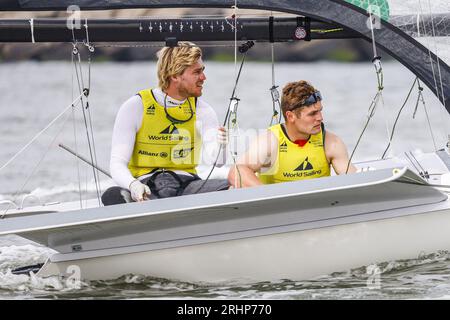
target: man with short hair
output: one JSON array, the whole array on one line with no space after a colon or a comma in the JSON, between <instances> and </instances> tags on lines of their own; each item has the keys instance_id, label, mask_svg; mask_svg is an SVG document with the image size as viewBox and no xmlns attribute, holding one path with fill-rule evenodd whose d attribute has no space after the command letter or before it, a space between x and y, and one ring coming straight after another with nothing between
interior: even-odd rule
<instances>
[{"instance_id":1,"label":"man with short hair","mask_svg":"<svg viewBox=\"0 0 450 320\"><path fill-rule=\"evenodd\" d=\"M110 166L112 178L119 185L109 188L102 196L102 202L106 205L137 201L228 189L229 185L226 179L211 179L205 182L198 177L196 168L200 160L212 162L216 157L226 139L225 129L219 126L217 115L210 105L200 98L205 80L204 67L201 49L193 43L180 41L177 47L163 47L158 53L157 71L160 87L142 90L124 103L117 114L113 132ZM223 160L217 166L223 165Z\"/></svg>"},{"instance_id":2,"label":"man with short hair","mask_svg":"<svg viewBox=\"0 0 450 320\"><path fill-rule=\"evenodd\" d=\"M254 186L258 185L302 180L330 176L330 164L337 174L354 173L356 169L349 161L348 154L344 143L337 135L325 130L322 114L322 94L306 81L290 82L283 89L281 108L286 123L274 125L255 139L246 153L238 159L236 166L230 170L228 177L229 183L236 188Z\"/></svg>"}]
</instances>

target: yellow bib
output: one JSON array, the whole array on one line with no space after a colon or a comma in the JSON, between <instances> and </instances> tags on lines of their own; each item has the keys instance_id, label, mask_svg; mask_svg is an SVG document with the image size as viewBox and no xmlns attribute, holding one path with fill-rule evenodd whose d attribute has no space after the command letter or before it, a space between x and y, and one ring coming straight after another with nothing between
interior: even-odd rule
<instances>
[{"instance_id":1,"label":"yellow bib","mask_svg":"<svg viewBox=\"0 0 450 320\"><path fill-rule=\"evenodd\" d=\"M129 170L135 178L148 173L155 169L162 168L169 170L183 170L195 174L200 153L201 143L201 138L197 135L195 126L196 118L196 98L192 97L188 98L182 105L165 109L160 105L156 101L150 88L139 92L142 100L143 108L143 115L141 127L137 133L133 153L131 159L128 165ZM186 121L180 123L176 120ZM171 116L172 120L168 120Z\"/></svg>"},{"instance_id":2,"label":"yellow bib","mask_svg":"<svg viewBox=\"0 0 450 320\"><path fill-rule=\"evenodd\" d=\"M278 152L275 164L266 172L259 174L259 178L262 183L267 184L301 180L330 176L330 166L325 155L324 144L324 126L319 134L311 135L306 144L302 148L290 141L283 129L281 123L268 128L274 133L278 140Z\"/></svg>"}]
</instances>

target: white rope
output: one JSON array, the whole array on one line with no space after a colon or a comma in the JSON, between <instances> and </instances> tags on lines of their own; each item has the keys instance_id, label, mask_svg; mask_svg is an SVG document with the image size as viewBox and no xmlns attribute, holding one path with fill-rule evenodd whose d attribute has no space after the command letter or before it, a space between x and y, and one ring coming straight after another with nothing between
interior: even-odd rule
<instances>
[{"instance_id":1,"label":"white rope","mask_svg":"<svg viewBox=\"0 0 450 320\"><path fill-rule=\"evenodd\" d=\"M83 209L82 195L81 186L80 162L79 158L75 157L76 164L77 170L78 183L79 197L80 205L80 209ZM73 108L72 110L72 116L73 126L74 136L75 150L78 154L79 153L78 149L77 134L77 127L75 113ZM72 98L73 100L74 90L74 72L72 68L71 78L72 82L71 81L72 91ZM75 55L71 54L71 61L73 65L74 63L74 56Z\"/></svg>"},{"instance_id":2,"label":"white rope","mask_svg":"<svg viewBox=\"0 0 450 320\"><path fill-rule=\"evenodd\" d=\"M437 66L439 77L441 93L443 104L445 108L445 100L444 93L442 76L441 71L440 62L438 52L438 47L436 39L436 35L435 31L434 20L432 11L431 6L430 0L428 0L428 3L430 12L432 28L432 32L434 43L435 48L435 52L437 59ZM437 89L438 93L438 97L439 96L439 92Z\"/></svg>"},{"instance_id":3,"label":"white rope","mask_svg":"<svg viewBox=\"0 0 450 320\"><path fill-rule=\"evenodd\" d=\"M437 80L434 68L434 61L431 54L429 37L425 37L427 43L426 47L427 47L430 63L430 64L432 71L435 88L438 96L439 98L439 93ZM423 27L425 36L427 34L426 30L426 26L422 18ZM423 13L422 4L421 5L421 0L419 0L419 4L420 12Z\"/></svg>"},{"instance_id":4,"label":"white rope","mask_svg":"<svg viewBox=\"0 0 450 320\"><path fill-rule=\"evenodd\" d=\"M441 88L442 98L443 94L442 79L440 69L440 65L437 51L435 52L437 59L436 63L434 60L431 53L431 46L430 37L426 35L425 39L426 43L426 47L428 51L429 60L433 76L434 86L438 99L439 99L440 94L439 90L439 86L435 69L435 63L437 64L438 72L440 76ZM444 119L447 119L447 115L444 110L445 110L445 102L443 98L443 102L444 108L440 110L446 114L441 117L439 117L441 121L441 125L444 129L443 136L445 137L448 132L445 132L447 126L445 123L443 124ZM436 39L434 31L434 23L431 8L430 2L428 1L430 13L432 21L432 32L435 48L436 46ZM424 20L422 18L422 23L424 31L424 35L428 34ZM419 0L419 6L421 14L425 13L424 12L421 2L421 0Z\"/></svg>"},{"instance_id":5,"label":"white rope","mask_svg":"<svg viewBox=\"0 0 450 320\"><path fill-rule=\"evenodd\" d=\"M50 127L71 108L75 107L76 103L84 95L82 94L79 96L57 116L43 129L37 134L21 149L10 159L1 167L0 166L0 171L4 169L7 166L13 161L35 141L36 139Z\"/></svg>"}]
</instances>

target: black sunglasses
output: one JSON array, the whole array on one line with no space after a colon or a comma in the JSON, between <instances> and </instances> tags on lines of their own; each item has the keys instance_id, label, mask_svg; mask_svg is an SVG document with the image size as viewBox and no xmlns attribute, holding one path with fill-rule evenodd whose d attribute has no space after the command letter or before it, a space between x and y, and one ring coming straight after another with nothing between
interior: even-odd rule
<instances>
[{"instance_id":1,"label":"black sunglasses","mask_svg":"<svg viewBox=\"0 0 450 320\"><path fill-rule=\"evenodd\" d=\"M318 102L318 101L322 101L322 97L320 91L317 91L313 93L302 103L294 106L291 110L292 111L300 107L305 106L309 106Z\"/></svg>"}]
</instances>

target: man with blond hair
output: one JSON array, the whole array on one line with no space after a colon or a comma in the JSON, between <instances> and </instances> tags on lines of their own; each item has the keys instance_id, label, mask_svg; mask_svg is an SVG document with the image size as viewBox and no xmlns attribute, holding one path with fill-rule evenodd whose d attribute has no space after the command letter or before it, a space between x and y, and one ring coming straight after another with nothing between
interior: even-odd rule
<instances>
[{"instance_id":1,"label":"man with blond hair","mask_svg":"<svg viewBox=\"0 0 450 320\"><path fill-rule=\"evenodd\" d=\"M257 137L245 154L239 158L236 166L230 170L228 177L230 184L236 188L243 187L249 187L258 185L302 180L330 176L330 164L337 174L354 173L356 169L349 161L347 150L342 140L336 135L329 131L325 131L322 114L322 94L306 81L290 82L283 89L281 107L285 123L274 125L265 132Z\"/></svg>"},{"instance_id":2,"label":"man with blond hair","mask_svg":"<svg viewBox=\"0 0 450 320\"><path fill-rule=\"evenodd\" d=\"M216 157L226 139L225 129L219 126L217 115L210 105L200 98L205 80L204 67L201 49L193 43L180 41L177 47L165 47L158 51L157 73L160 87L141 90L122 105L116 117L113 131L110 167L112 177L118 186L110 187L102 196L103 205L109 205L134 201L170 197L194 193L208 192L228 189L227 179L210 179L204 183L197 174L196 168L200 160L211 163Z\"/></svg>"}]
</instances>

